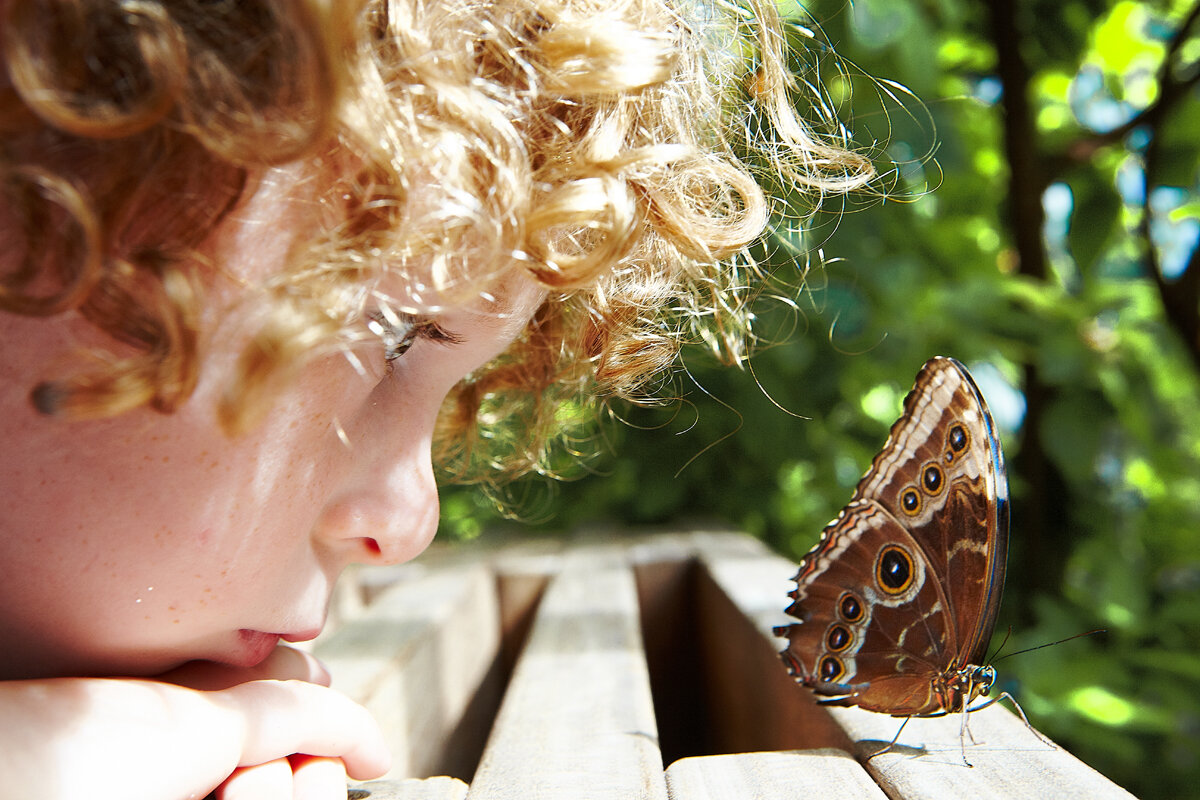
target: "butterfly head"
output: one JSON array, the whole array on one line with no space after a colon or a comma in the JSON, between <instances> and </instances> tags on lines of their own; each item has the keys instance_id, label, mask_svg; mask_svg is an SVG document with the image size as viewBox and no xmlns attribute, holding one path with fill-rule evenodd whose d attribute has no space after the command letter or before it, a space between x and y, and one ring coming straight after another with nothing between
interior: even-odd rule
<instances>
[{"instance_id":1,"label":"butterfly head","mask_svg":"<svg viewBox=\"0 0 1200 800\"><path fill-rule=\"evenodd\" d=\"M972 684L975 688L975 696L987 696L996 680L996 674L995 669L992 665L982 666L975 666L973 665L969 667L971 675Z\"/></svg>"},{"instance_id":2,"label":"butterfly head","mask_svg":"<svg viewBox=\"0 0 1200 800\"><path fill-rule=\"evenodd\" d=\"M995 668L989 665L983 666L969 664L964 667L951 672L947 682L944 703L947 711L957 711L967 706L976 699L988 695L996 680Z\"/></svg>"}]
</instances>

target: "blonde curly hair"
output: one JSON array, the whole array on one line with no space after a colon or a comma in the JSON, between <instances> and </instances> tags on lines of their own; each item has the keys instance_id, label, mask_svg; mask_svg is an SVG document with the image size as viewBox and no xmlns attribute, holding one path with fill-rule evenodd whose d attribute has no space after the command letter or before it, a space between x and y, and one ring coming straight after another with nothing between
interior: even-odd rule
<instances>
[{"instance_id":1,"label":"blonde curly hair","mask_svg":"<svg viewBox=\"0 0 1200 800\"><path fill-rule=\"evenodd\" d=\"M645 398L675 359L682 342L700 338L731 363L743 358L749 337L748 301L760 276L748 249L764 233L771 210L755 170L815 197L863 186L873 176L870 160L848 149L834 126L817 136L797 112L796 84L785 64L784 29L772 3L685 0L261 0L0 0L4 16L0 86L0 183L7 195L20 266L0 277L0 309L47 318L73 309L136 354L106 359L33 389L32 400L42 412L77 418L111 416L139 406L171 413L191 396L205 355L197 331L211 270L194 253L266 169L302 159L327 167L330 222L294 250L286 269L262 287L272 302L220 403L219 419L235 435L268 411L275 387L314 355L360 340L382 276L399 274L411 289L398 312L427 313L475 297L511 270L524 270L550 293L516 345L454 389L440 418L438 464L460 480L545 468L550 444L568 416L612 397Z\"/></svg>"}]
</instances>

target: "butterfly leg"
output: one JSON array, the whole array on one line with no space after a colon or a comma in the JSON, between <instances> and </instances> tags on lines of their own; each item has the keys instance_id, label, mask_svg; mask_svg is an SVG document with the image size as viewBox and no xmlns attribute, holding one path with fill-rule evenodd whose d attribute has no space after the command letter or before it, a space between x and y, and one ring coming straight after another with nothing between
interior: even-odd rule
<instances>
[{"instance_id":1,"label":"butterfly leg","mask_svg":"<svg viewBox=\"0 0 1200 800\"><path fill-rule=\"evenodd\" d=\"M968 709L964 703L961 714L960 737L960 744L963 763L968 767L974 768L972 763L967 759L966 752L966 739L969 735L973 746L979 743L971 732L969 726L969 711L975 709Z\"/></svg>"},{"instance_id":2,"label":"butterfly leg","mask_svg":"<svg viewBox=\"0 0 1200 800\"><path fill-rule=\"evenodd\" d=\"M1010 693L1006 692L1001 692L998 696L987 701L969 710L972 711L980 710L1003 699L1008 699L1028 729L1041 741L1053 749L1057 749L1057 745L1042 734L1037 729L1032 726L1020 705Z\"/></svg>"},{"instance_id":3,"label":"butterfly leg","mask_svg":"<svg viewBox=\"0 0 1200 800\"><path fill-rule=\"evenodd\" d=\"M901 734L911 717L905 717L904 721L891 741L883 748L867 756L866 761L868 761L891 750L898 740Z\"/></svg>"}]
</instances>

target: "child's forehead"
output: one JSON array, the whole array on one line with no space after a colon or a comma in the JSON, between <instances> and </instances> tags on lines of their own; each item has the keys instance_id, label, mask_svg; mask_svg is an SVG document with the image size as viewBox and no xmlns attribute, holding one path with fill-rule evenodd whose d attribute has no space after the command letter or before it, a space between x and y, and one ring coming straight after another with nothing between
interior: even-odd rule
<instances>
[{"instance_id":1,"label":"child's forehead","mask_svg":"<svg viewBox=\"0 0 1200 800\"><path fill-rule=\"evenodd\" d=\"M329 164L318 159L273 167L251 181L247 193L212 238L214 264L241 286L266 287L283 277L297 247L305 247L316 232L335 228L345 221L337 196L344 177L331 169ZM368 293L368 306L386 306L408 314L439 314L462 310L503 318L528 306L529 274L517 257L499 262L493 252L479 263L460 266L452 278L439 277L436 266L422 263L397 263L368 251L354 254L365 265L362 289Z\"/></svg>"},{"instance_id":2,"label":"child's forehead","mask_svg":"<svg viewBox=\"0 0 1200 800\"><path fill-rule=\"evenodd\" d=\"M217 273L231 279L236 286L248 287L267 285L278 276L292 249L319 225L326 224L330 214L320 199L320 189L313 165L302 162L293 163L272 168L250 179L243 196L207 239L205 249Z\"/></svg>"}]
</instances>

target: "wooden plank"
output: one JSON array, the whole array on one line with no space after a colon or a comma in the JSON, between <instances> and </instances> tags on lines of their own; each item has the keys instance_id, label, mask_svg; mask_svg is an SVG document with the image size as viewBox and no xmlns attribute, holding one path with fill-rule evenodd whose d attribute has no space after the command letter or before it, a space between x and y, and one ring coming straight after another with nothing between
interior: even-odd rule
<instances>
[{"instance_id":1,"label":"wooden plank","mask_svg":"<svg viewBox=\"0 0 1200 800\"><path fill-rule=\"evenodd\" d=\"M487 693L501 691L498 668L500 629L494 578L483 565L425 571L385 589L357 618L346 621L329 636L320 638L313 650L333 674L333 686L367 707L379 723L393 755L393 767L386 777L399 778L446 774L469 778L482 745L484 725L473 746L469 740L472 729L480 728L479 723L463 726L463 720Z\"/></svg>"},{"instance_id":2,"label":"wooden plank","mask_svg":"<svg viewBox=\"0 0 1200 800\"><path fill-rule=\"evenodd\" d=\"M468 785L458 779L442 776L424 779L383 780L354 784L349 788L347 800L466 800Z\"/></svg>"},{"instance_id":3,"label":"wooden plank","mask_svg":"<svg viewBox=\"0 0 1200 800\"><path fill-rule=\"evenodd\" d=\"M518 661L481 762L469 789L469 800L635 800L665 800L666 794L646 664L642 648L634 577L618 549L586 548L564 555L559 573L547 586L523 652Z\"/></svg>"},{"instance_id":4,"label":"wooden plank","mask_svg":"<svg viewBox=\"0 0 1200 800\"><path fill-rule=\"evenodd\" d=\"M1060 747L1048 745L1036 736L1016 715L998 705L968 714L969 733L963 738L962 715L910 719L893 749L866 761L867 770L892 798L1006 798L1013 800L1053 797L1059 800L1130 800L1133 796ZM897 733L903 720L854 708L830 708L831 713L857 743L856 755L863 760L885 747Z\"/></svg>"},{"instance_id":5,"label":"wooden plank","mask_svg":"<svg viewBox=\"0 0 1200 800\"><path fill-rule=\"evenodd\" d=\"M779 798L818 797L825 800L885 800L885 795L848 752L836 749L744 753L681 759L670 766L666 773L669 800L775 800Z\"/></svg>"},{"instance_id":6,"label":"wooden plank","mask_svg":"<svg viewBox=\"0 0 1200 800\"><path fill-rule=\"evenodd\" d=\"M702 552L701 559L703 570L696 593L701 615L700 629L703 640L702 658L709 673L710 689L706 696L719 737L718 752L836 748L851 751L853 747L840 726L786 672L778 655L779 641L770 630L787 619L782 611L795 567L781 558L763 552L730 558L726 557L724 547L719 553Z\"/></svg>"},{"instance_id":7,"label":"wooden plank","mask_svg":"<svg viewBox=\"0 0 1200 800\"><path fill-rule=\"evenodd\" d=\"M819 791L832 797L878 797L879 787L893 798L1024 797L1131 798L1127 792L1061 750L1040 742L1016 716L997 706L971 715L965 765L960 716L909 722L893 751L867 759L891 740L903 720L859 710L817 707L809 694L786 674L775 652L783 645L770 631L774 625L790 621L783 612L795 565L769 553L756 539L727 533L663 534L603 546L543 542L476 553L452 553L431 567L394 573L399 585L381 589L389 581L372 581L369 596L379 596L334 636L317 642L317 652L335 674L335 685L368 704L386 729L398 760L392 775L434 775L447 744L460 740L465 728L486 731L491 712L476 712L471 725L464 721L488 690L499 696L504 659L498 657L500 630L512 647L530 628L486 751L471 786L450 778L400 782L399 779L352 786L360 800L461 800L647 798L663 800L805 796ZM639 625L660 650L678 646L678 634L690 641L684 656L670 656L702 676L684 694L705 706L704 726L716 729L718 745L733 753L680 759L663 773ZM685 634L675 631L676 638L663 645L683 614L696 619ZM453 774L470 779L473 760ZM447 687L458 687L458 698L447 697ZM628 566L637 563L636 587ZM846 751L867 762L865 771Z\"/></svg>"},{"instance_id":8,"label":"wooden plank","mask_svg":"<svg viewBox=\"0 0 1200 800\"><path fill-rule=\"evenodd\" d=\"M960 715L910 720L894 750L866 761L867 757L885 747L897 733L903 720L854 708L827 708L828 714L855 744L854 753L892 798L1026 798L1131 798L1130 794L1064 750L1044 744L1017 716L998 705L970 715L970 730L978 743L967 741L966 756L973 767L964 765ZM777 651L784 642L772 634L772 627L790 619L782 612L796 567L780 557L730 559L701 556L712 579ZM808 692L794 685L795 692Z\"/></svg>"},{"instance_id":9,"label":"wooden plank","mask_svg":"<svg viewBox=\"0 0 1200 800\"><path fill-rule=\"evenodd\" d=\"M798 568L790 561L763 550L757 553L749 552L742 557L731 558L719 550L714 552L705 548L698 553L698 557L713 580L762 635L767 638L776 650L783 641L774 636L772 630L777 625L795 621L783 612L788 603L787 593L794 587L793 578Z\"/></svg>"},{"instance_id":10,"label":"wooden plank","mask_svg":"<svg viewBox=\"0 0 1200 800\"><path fill-rule=\"evenodd\" d=\"M383 780L352 784L348 790L348 800L465 800L468 790L467 784L457 779L443 776L424 779Z\"/></svg>"},{"instance_id":11,"label":"wooden plank","mask_svg":"<svg viewBox=\"0 0 1200 800\"><path fill-rule=\"evenodd\" d=\"M716 560L767 557L771 555L769 549L760 541L746 534L729 530L700 528L696 529L660 532L636 537L629 540L630 559L637 565L665 562L678 562L695 560L703 556Z\"/></svg>"}]
</instances>

